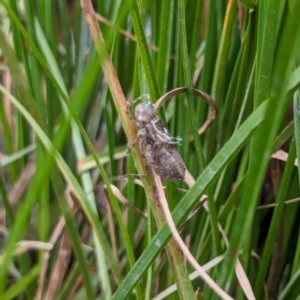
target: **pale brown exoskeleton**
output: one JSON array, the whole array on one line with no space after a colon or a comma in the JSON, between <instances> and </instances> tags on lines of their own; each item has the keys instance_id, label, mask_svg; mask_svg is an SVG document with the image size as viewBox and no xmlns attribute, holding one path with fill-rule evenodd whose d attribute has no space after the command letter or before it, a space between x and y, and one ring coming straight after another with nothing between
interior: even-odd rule
<instances>
[{"instance_id":1,"label":"pale brown exoskeleton","mask_svg":"<svg viewBox=\"0 0 300 300\"><path fill-rule=\"evenodd\" d=\"M138 141L142 155L147 161L150 166L162 179L174 180L183 180L185 176L186 168L182 159L175 146L182 140L178 137L175 138L170 136L161 119L157 115L157 111L163 104L167 100L177 94L182 93L187 91L187 88L181 87L168 92L159 99L158 100L155 105L149 103L147 104L140 104L136 106L135 111L136 124L140 127L135 141L132 146ZM217 108L213 99L207 94L199 90L193 88L192 90L193 94L203 99L211 108L211 113L207 118L205 122L198 131L199 135L204 134L216 117L217 112ZM140 99L142 96L137 99Z\"/></svg>"},{"instance_id":2,"label":"pale brown exoskeleton","mask_svg":"<svg viewBox=\"0 0 300 300\"><path fill-rule=\"evenodd\" d=\"M162 179L173 180L184 180L186 167L181 157L176 148L176 146L181 140L179 137L175 138L170 136L161 119L157 115L157 111L155 105L151 104L138 104L135 109L135 113L136 123L140 128L137 135L137 139L139 142L140 149L143 156L147 161L150 166Z\"/></svg>"}]
</instances>

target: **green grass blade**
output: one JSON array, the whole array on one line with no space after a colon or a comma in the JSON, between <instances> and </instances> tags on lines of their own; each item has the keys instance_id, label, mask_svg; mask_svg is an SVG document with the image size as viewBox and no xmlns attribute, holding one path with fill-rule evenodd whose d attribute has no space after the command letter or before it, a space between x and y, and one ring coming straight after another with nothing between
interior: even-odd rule
<instances>
[{"instance_id":1,"label":"green grass blade","mask_svg":"<svg viewBox=\"0 0 300 300\"><path fill-rule=\"evenodd\" d=\"M259 9L258 30L257 54L256 73L256 82L254 98L254 105L256 106L266 99L270 97L270 91L272 76L272 74L275 46L277 39L278 34L277 30L278 30L279 1L262 1Z\"/></svg>"},{"instance_id":2,"label":"green grass blade","mask_svg":"<svg viewBox=\"0 0 300 300\"><path fill-rule=\"evenodd\" d=\"M151 99L154 103L160 96L160 93L158 84L156 76L155 77L154 66L151 57L144 30L144 25L143 25L138 4L136 0L127 0L129 9L137 40L138 47L147 81L149 88Z\"/></svg>"},{"instance_id":3,"label":"green grass blade","mask_svg":"<svg viewBox=\"0 0 300 300\"><path fill-rule=\"evenodd\" d=\"M300 102L299 93L297 92L294 97L294 103L293 101L294 107L294 128L296 144L296 148L297 158L299 162L300 160L300 113L299 115L300 107ZM298 167L299 185L300 187L300 168Z\"/></svg>"},{"instance_id":4,"label":"green grass blade","mask_svg":"<svg viewBox=\"0 0 300 300\"><path fill-rule=\"evenodd\" d=\"M261 257L261 262L256 278L254 289L255 294L259 296L264 286L263 282L267 272L269 265L269 263L274 246L275 239L279 229L278 229L281 224L281 222L284 206L284 202L287 197L288 190L290 186L292 174L294 168L295 152L295 141L293 140L291 144L288 158L282 179L281 184L276 203L277 204L274 210L273 214L272 219L265 244L263 253Z\"/></svg>"},{"instance_id":5,"label":"green grass blade","mask_svg":"<svg viewBox=\"0 0 300 300\"><path fill-rule=\"evenodd\" d=\"M29 284L36 279L39 274L40 270L40 265L36 265L35 267L31 268L28 274L22 278L15 284L12 286L1 295L1 299L5 300L16 299L14 298L20 294L20 292L24 291Z\"/></svg>"}]
</instances>

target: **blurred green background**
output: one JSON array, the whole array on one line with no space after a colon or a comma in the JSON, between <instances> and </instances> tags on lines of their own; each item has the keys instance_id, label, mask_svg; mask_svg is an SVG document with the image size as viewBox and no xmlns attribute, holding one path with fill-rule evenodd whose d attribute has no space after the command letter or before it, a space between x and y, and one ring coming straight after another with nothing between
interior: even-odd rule
<instances>
[{"instance_id":1,"label":"blurred green background","mask_svg":"<svg viewBox=\"0 0 300 300\"><path fill-rule=\"evenodd\" d=\"M160 113L171 136L182 138L181 145L177 147L189 171L196 181L191 189L185 182L164 182L167 199L176 225L181 226L199 202L200 195L208 195L209 214L201 207L187 222L179 234L201 266L207 264L209 274L220 287L235 299L300 299L299 171L298 164L300 149L300 24L299 20L300 2L296 0L237 0L117 1L98 1L93 4L106 47L126 99L132 101L144 94L149 94L152 102L176 87L186 87L189 92L178 95L165 103ZM96 46L80 1L14 0L0 0L0 145L1 187L0 206L1 238L0 299L127 299L221 299L196 273L188 263L184 266L184 260L174 244L169 244L171 251L178 251L178 261L169 260L164 249L171 236L167 226L157 225L138 175L119 176L136 173L134 152L127 154L127 140L101 65L103 54ZM199 137L198 130L212 111L206 102L192 96L191 87L207 92L215 101L218 111L212 126ZM228 238L227 246L218 228L221 224ZM234 272L238 257L244 272ZM177 265L183 265L183 273L173 272ZM166 290L176 282L178 289ZM199 296L193 293L198 288L202 289Z\"/></svg>"}]
</instances>

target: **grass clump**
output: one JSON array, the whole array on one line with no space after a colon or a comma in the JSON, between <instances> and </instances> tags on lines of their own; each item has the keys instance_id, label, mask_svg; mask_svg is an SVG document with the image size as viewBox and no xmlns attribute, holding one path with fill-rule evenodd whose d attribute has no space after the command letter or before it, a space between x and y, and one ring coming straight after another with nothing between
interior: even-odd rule
<instances>
[{"instance_id":1,"label":"grass clump","mask_svg":"<svg viewBox=\"0 0 300 300\"><path fill-rule=\"evenodd\" d=\"M299 280L299 177L298 164L300 144L299 97L300 74L299 65L300 26L297 13L300 9L299 1L182 1L49 1L0 1L1 22L0 37L1 61L0 95L1 197L1 241L0 299L220 299L297 299L300 293ZM158 113L172 137L181 137L182 143L177 148L188 170L184 182L163 181L164 189L143 158L136 142L131 153L127 154L127 144L132 145L138 130L132 116L137 102L129 103L144 94L149 94L152 103L179 86L185 88L163 104ZM192 256L206 271L214 283L195 273L171 235L160 200L165 197L168 201L173 220ZM208 103L195 97L195 89L201 90ZM213 121L209 127L201 127L207 120ZM137 173L141 176L120 176Z\"/></svg>"}]
</instances>

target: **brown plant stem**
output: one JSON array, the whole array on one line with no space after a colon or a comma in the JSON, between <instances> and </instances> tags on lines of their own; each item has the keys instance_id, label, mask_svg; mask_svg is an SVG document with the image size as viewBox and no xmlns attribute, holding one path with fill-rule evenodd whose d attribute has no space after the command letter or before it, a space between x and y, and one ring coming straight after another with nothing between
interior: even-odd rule
<instances>
[{"instance_id":1,"label":"brown plant stem","mask_svg":"<svg viewBox=\"0 0 300 300\"><path fill-rule=\"evenodd\" d=\"M127 103L115 71L111 60L105 48L105 43L97 21L93 7L90 0L82 0L82 4L93 39L99 54L105 77L108 85L121 122L128 140L129 144L132 144L136 136L136 131L135 126L129 115L127 107ZM157 198L157 188L154 181L152 172L150 168L143 159L138 148L138 145L133 145L133 154L136 166L140 174L146 174L150 175L142 178L146 194L151 206L158 228L160 228L165 222L164 215ZM179 294L181 299L195 299L193 288L189 279L188 274L182 255L172 239L167 245L166 248L170 264L172 268L177 285Z\"/></svg>"}]
</instances>

